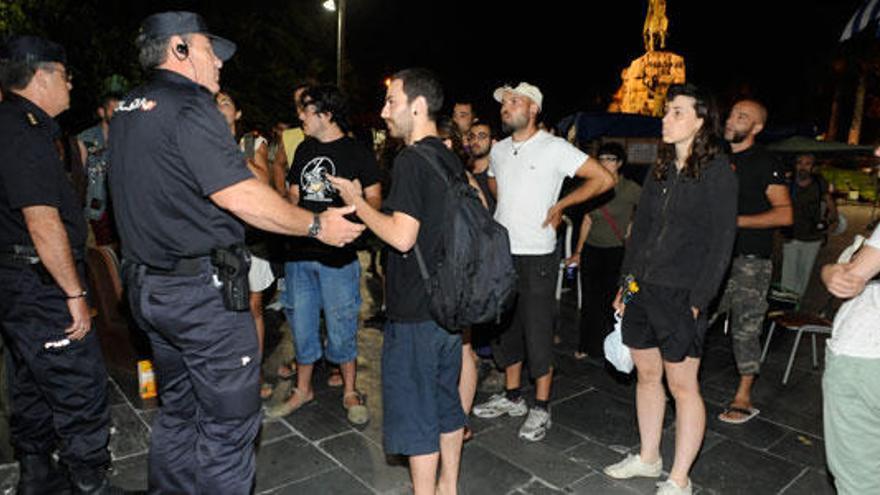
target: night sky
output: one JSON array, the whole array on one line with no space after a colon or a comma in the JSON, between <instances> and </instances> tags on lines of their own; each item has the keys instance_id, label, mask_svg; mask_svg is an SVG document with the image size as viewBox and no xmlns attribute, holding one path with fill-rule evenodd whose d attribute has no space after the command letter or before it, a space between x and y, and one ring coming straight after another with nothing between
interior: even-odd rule
<instances>
[{"instance_id":1,"label":"night sky","mask_svg":"<svg viewBox=\"0 0 880 495\"><path fill-rule=\"evenodd\" d=\"M348 41L353 65L366 71L422 64L438 70L451 97L472 97L487 111L497 112L490 91L503 81L529 80L544 90L546 114L559 117L578 109L603 109L619 84L619 72L643 52L642 32L647 0L556 2L531 2L515 8L515 2L478 1L468 2L427 2L392 0L351 0ZM763 0L711 1L668 0L669 36L666 48L685 57L689 81L712 88L723 107L738 94L749 94L765 100L776 122L825 119L830 103L831 61L839 50L838 39L843 28L862 0L794 1ZM432 5L428 8L414 8L409 5Z\"/></svg>"},{"instance_id":2,"label":"night sky","mask_svg":"<svg viewBox=\"0 0 880 495\"><path fill-rule=\"evenodd\" d=\"M492 89L503 83L525 80L538 85L544 91L546 120L552 123L577 110L604 110L618 86L620 71L643 52L642 31L648 0L507 2L499 1L348 0L346 39L351 86L356 87L356 112L362 115L377 115L384 91L383 79L395 70L410 66L424 66L436 70L444 84L448 100L471 98L485 118L497 119L498 106L491 98ZM842 30L862 0L736 0L667 0L669 31L667 48L685 57L689 81L712 89L724 110L736 96L749 95L766 101L772 125L806 122L825 127L834 88L843 87L843 113L850 111L854 78L852 69L834 76L831 63L849 50L837 43ZM117 30L126 42L103 45L72 25L60 28L54 38L72 47L72 61L82 67L118 52L134 54L132 42L138 25L147 14L163 10L194 10L203 14L214 31L240 42L240 50L224 70L224 87L245 87L251 73L270 77L256 92L250 87L247 94L271 95L275 100L241 101L242 106L269 106L287 109L290 105L289 89L295 81L275 77L268 64L284 57L285 46L254 47L232 36L245 17L256 32L270 27L310 33L308 43L294 49L322 66L322 79L335 81L335 15L322 9L320 0L257 1L157 0L142 4L99 0L98 13L79 16L97 16L96 24ZM93 119L94 89L75 86L74 106L66 120L76 124ZM122 63L136 65L135 56L126 55ZM264 129L272 122L260 122Z\"/></svg>"}]
</instances>

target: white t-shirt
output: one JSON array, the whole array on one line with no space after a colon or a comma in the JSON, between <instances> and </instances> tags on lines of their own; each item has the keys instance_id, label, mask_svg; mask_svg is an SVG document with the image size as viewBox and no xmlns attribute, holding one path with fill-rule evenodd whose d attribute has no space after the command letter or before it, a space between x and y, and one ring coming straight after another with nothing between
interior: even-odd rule
<instances>
[{"instance_id":1,"label":"white t-shirt","mask_svg":"<svg viewBox=\"0 0 880 495\"><path fill-rule=\"evenodd\" d=\"M835 316L833 327L832 336L827 345L834 354L861 358L880 359L880 281L869 281L862 293L842 305ZM876 249L880 249L880 226L874 230L866 244Z\"/></svg>"},{"instance_id":2,"label":"white t-shirt","mask_svg":"<svg viewBox=\"0 0 880 495\"><path fill-rule=\"evenodd\" d=\"M498 200L494 219L508 229L512 253L516 255L542 255L552 253L556 246L556 231L551 227L542 227L548 211L557 202L564 177L573 177L578 168L586 161L587 155L563 139L554 136L544 131L539 131L527 140L514 143L511 136L495 144L491 149L488 175L496 179Z\"/></svg>"}]
</instances>

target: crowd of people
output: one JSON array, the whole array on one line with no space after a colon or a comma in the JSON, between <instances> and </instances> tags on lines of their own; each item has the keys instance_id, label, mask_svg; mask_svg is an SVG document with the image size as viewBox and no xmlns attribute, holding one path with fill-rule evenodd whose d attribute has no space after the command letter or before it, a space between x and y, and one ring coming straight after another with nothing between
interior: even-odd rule
<instances>
[{"instance_id":1,"label":"crowd of people","mask_svg":"<svg viewBox=\"0 0 880 495\"><path fill-rule=\"evenodd\" d=\"M314 367L323 359L334 366L327 383L343 388L340 404L352 424L368 423L372 414L356 383L362 271L356 240L368 231L379 240L383 271L382 426L386 453L408 456L414 493L456 493L462 445L471 435L466 418L524 417L517 434L523 442L541 442L550 430L557 275L560 265L578 266L584 294L576 359L603 358L603 342L618 317L635 366L639 450L603 470L611 478L660 477L664 469L660 445L668 389L675 403L675 455L667 478L656 485L658 494L692 494L689 473L702 444L706 420L698 379L705 336L715 314L730 312L733 349L740 381L719 421L743 425L759 414L750 394L760 370L760 343L772 275L773 235L788 226L781 285L797 299L803 296L825 230L838 219L828 184L814 171L814 156L800 155L790 184L777 158L755 142L769 115L763 104L750 98L735 102L724 124L711 95L690 83L669 88L657 158L640 185L622 174L628 151L615 141L602 144L593 156L540 125L544 94L533 84L502 85L494 93L503 130L476 116L471 102L457 102L445 118L443 87L428 69L405 69L391 76L381 114L389 136L379 151L353 137L345 94L334 85L303 84L293 91L300 127L280 128L269 138L240 128L241 107L220 84L220 68L235 53L235 44L211 33L200 15L169 11L146 18L137 39L141 66L152 74L147 83L124 94L103 95L97 125L77 135L82 194L75 194L57 153L55 116L68 109L71 84L63 47L39 37L12 37L0 52L0 82L5 100L0 107L0 319L11 358L12 439L20 465L19 493L122 493L107 481L109 425L105 369L89 313L83 263L89 225L95 243L116 246L121 253L126 296L135 323L150 339L161 405L150 435L149 486L154 493L251 493L255 478L255 445L262 417L288 417L313 400ZM517 297L504 319L453 332L439 324L432 313L420 262L435 268L443 259L445 178L434 172L429 156L474 188L482 204L508 232ZM825 387L839 399L825 409L828 458L842 494L876 491L876 441L864 432L876 427L877 392L847 387L849 373L868 377L878 361L874 293L864 283L878 272L876 234L853 262L824 268L823 276L834 295L857 298L846 308L862 332L836 333L829 348ZM277 282L294 343L295 361L277 372L297 383L283 401L261 410L273 388L260 372L265 346L264 291ZM568 209L587 204L572 257L561 261L556 233ZM474 405L480 357L501 373L504 390ZM534 384L534 398L523 394L524 369ZM859 457L841 446L858 438ZM380 166L384 152L397 151L387 168ZM845 406L863 412L854 425Z\"/></svg>"}]
</instances>

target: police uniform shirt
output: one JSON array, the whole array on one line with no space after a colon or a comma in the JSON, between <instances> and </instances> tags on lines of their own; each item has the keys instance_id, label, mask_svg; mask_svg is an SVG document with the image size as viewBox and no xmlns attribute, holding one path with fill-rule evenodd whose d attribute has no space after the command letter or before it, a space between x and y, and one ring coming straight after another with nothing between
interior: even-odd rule
<instances>
[{"instance_id":1,"label":"police uniform shirt","mask_svg":"<svg viewBox=\"0 0 880 495\"><path fill-rule=\"evenodd\" d=\"M56 122L40 108L25 98L12 94L6 94L7 99L0 104L0 250L8 250L11 245L33 245L25 223L22 208L41 205L57 208L67 234L71 247L78 250L84 249L87 232L81 208L71 183L64 170L64 165L54 142L61 130Z\"/></svg>"},{"instance_id":2,"label":"police uniform shirt","mask_svg":"<svg viewBox=\"0 0 880 495\"><path fill-rule=\"evenodd\" d=\"M124 258L160 269L173 269L178 259L210 255L212 248L244 242L244 228L238 220L210 200L210 195L227 187L253 177L209 91L196 83L174 72L157 70L149 83L133 91L120 103L111 122L109 137L110 161L110 186Z\"/></svg>"}]
</instances>

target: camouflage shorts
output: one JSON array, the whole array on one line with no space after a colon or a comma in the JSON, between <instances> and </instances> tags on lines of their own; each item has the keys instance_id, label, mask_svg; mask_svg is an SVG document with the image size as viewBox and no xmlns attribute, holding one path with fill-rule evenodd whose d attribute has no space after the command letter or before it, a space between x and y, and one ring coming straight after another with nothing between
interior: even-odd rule
<instances>
[{"instance_id":1,"label":"camouflage shorts","mask_svg":"<svg viewBox=\"0 0 880 495\"><path fill-rule=\"evenodd\" d=\"M767 259L738 256L733 259L728 282L718 310L719 313L730 311L731 329L734 355L740 375L759 374L761 349L759 339L768 305L766 297L771 281L772 271L772 261Z\"/></svg>"}]
</instances>

